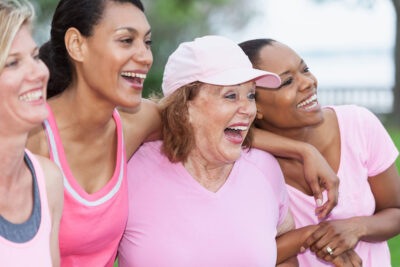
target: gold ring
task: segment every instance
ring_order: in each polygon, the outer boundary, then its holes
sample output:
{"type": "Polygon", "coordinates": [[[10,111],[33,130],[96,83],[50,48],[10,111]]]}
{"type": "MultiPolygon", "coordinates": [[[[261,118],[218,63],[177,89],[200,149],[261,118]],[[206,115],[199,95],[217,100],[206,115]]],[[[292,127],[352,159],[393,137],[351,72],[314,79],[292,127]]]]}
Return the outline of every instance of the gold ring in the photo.
{"type": "Polygon", "coordinates": [[[333,255],[333,250],[328,246],[326,249],[329,254],[329,255],[333,255]]]}

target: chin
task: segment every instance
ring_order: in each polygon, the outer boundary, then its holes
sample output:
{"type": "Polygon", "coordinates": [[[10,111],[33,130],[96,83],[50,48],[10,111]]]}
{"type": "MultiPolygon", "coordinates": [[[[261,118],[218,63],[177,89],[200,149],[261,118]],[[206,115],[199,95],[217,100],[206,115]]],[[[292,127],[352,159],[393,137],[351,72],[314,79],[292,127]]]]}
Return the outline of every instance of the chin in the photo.
{"type": "Polygon", "coordinates": [[[242,151],[242,147],[240,145],[240,148],[234,149],[226,149],[224,152],[225,158],[227,163],[231,163],[236,161],[237,160],[238,160],[241,155],[242,151]]]}
{"type": "Polygon", "coordinates": [[[130,109],[134,109],[139,108],[142,102],[142,98],[140,97],[134,97],[136,98],[128,99],[127,99],[120,104],[119,106],[130,109]]]}

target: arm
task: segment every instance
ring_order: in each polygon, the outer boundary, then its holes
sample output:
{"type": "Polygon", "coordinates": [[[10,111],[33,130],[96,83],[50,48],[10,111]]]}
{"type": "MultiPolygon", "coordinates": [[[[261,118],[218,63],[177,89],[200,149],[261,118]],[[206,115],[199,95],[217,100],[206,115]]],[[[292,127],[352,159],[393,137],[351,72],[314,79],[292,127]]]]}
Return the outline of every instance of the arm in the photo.
{"type": "Polygon", "coordinates": [[[60,171],[56,165],[48,159],[38,156],[38,158],[41,163],[45,177],[46,181],[46,188],[49,208],[51,217],[52,225],[50,236],[50,248],[53,266],[60,266],[59,234],[59,229],[60,223],[63,207],[64,198],[63,185],[62,175],[60,171]]]}
{"type": "Polygon", "coordinates": [[[319,226],[311,225],[302,228],[296,229],[291,230],[282,235],[278,236],[276,240],[277,244],[277,249],[278,253],[277,258],[277,263],[280,263],[289,258],[294,257],[299,253],[304,251],[304,248],[302,248],[303,243],[306,239],[312,232],[318,228],[319,226]]]}
{"type": "Polygon", "coordinates": [[[339,179],[332,170],[329,165],[316,148],[309,144],[284,137],[262,130],[254,128],[254,139],[253,146],[256,148],[267,151],[277,156],[296,159],[302,162],[304,166],[304,173],[306,181],[310,186],[317,204],[316,212],[319,218],[325,218],[337,204],[339,179]],[[321,186],[328,190],[328,200],[322,207],[323,200],[321,186]]]}
{"type": "Polygon", "coordinates": [[[326,248],[328,246],[332,248],[334,256],[339,255],[351,248],[354,248],[360,239],[361,240],[372,242],[384,241],[400,233],[400,180],[394,163],[384,172],[368,179],[373,194],[375,198],[376,204],[375,214],[371,216],[363,216],[355,217],[345,220],[340,220],[320,223],[321,227],[308,238],[305,243],[305,247],[311,247],[312,251],[316,252],[317,256],[330,261],[333,258],[327,253],[326,248]]]}
{"type": "Polygon", "coordinates": [[[277,266],[281,267],[285,267],[298,266],[298,262],[296,257],[297,253],[292,254],[288,253],[287,254],[286,248],[280,248],[278,241],[279,240],[279,236],[283,235],[284,233],[291,232],[295,229],[295,225],[293,217],[291,213],[290,209],[289,209],[286,216],[284,220],[277,228],[277,252],[278,250],[277,259],[277,266]]]}

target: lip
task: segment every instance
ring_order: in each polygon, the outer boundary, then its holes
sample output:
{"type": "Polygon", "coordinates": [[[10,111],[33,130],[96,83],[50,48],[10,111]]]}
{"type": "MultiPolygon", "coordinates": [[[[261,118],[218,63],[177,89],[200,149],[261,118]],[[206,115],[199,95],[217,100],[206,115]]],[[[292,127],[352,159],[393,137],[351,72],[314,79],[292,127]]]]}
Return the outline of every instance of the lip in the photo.
{"type": "Polygon", "coordinates": [[[226,128],[241,126],[248,127],[249,125],[249,123],[239,122],[241,123],[235,123],[231,125],[230,125],[226,128]]]}

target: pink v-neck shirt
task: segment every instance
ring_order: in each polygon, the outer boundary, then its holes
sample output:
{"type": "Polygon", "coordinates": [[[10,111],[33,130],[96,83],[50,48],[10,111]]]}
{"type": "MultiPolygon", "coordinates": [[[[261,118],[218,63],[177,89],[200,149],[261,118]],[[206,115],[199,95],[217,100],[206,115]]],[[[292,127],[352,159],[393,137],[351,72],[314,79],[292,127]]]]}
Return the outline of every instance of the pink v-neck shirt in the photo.
{"type": "Polygon", "coordinates": [[[277,227],[286,216],[288,208],[288,198],[281,170],[275,158],[268,153],[253,149],[249,152],[243,152],[240,158],[236,161],[226,182],[216,193],[209,191],[201,185],[189,174],[181,163],[171,163],[160,151],[161,141],[144,144],[134,155],[128,164],[129,213],[125,232],[119,248],[119,267],[145,266],[186,267],[253,266],[275,266],[277,252],[275,239],[277,227]]]}
{"type": "Polygon", "coordinates": [[[118,112],[114,109],[113,116],[116,125],[117,139],[117,153],[114,174],[106,185],[98,191],[92,194],[87,193],[79,184],[75,179],[68,165],[63,146],[54,116],[48,105],[49,115],[48,119],[43,123],[44,125],[50,151],[50,157],[60,168],[63,174],[64,190],[64,207],[60,227],[60,243],[61,267],[104,267],[112,267],[116,256],[118,245],[123,233],[127,219],[128,207],[128,195],[126,177],[126,168],[125,151],[121,121],[118,112]]]}
{"type": "MultiPolygon", "coordinates": [[[[366,216],[373,215],[375,210],[375,200],[368,182],[368,177],[373,177],[383,172],[394,163],[398,155],[398,152],[390,137],[376,116],[363,107],[350,106],[344,106],[328,107],[335,111],[338,121],[340,133],[341,149],[340,163],[337,175],[340,179],[338,203],[326,220],[333,220],[344,219],[356,216],[366,216]]],[[[314,213],[315,205],[314,198],[303,193],[293,187],[287,185],[290,201],[290,205],[297,227],[320,223],[314,213]]],[[[390,261],[390,254],[386,242],[377,242],[375,243],[360,241],[355,248],[356,253],[362,258],[364,267],[384,267],[391,266],[390,261]]],[[[333,266],[316,258],[315,254],[308,250],[304,253],[298,255],[299,262],[301,267],[333,266]]]]}

